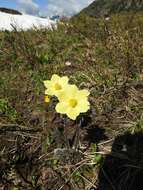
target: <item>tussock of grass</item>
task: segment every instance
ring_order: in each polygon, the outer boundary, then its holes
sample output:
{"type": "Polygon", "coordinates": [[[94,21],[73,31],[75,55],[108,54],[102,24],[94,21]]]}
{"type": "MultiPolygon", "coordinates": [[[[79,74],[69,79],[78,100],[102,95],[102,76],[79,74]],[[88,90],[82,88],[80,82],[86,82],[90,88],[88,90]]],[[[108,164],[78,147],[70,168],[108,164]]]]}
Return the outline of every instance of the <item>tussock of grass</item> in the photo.
{"type": "MultiPolygon", "coordinates": [[[[15,180],[20,175],[20,186],[26,187],[28,189],[40,188],[41,184],[49,184],[51,179],[39,178],[39,171],[42,173],[41,176],[45,176],[45,172],[51,173],[52,179],[52,189],[61,188],[65,184],[65,188],[80,189],[89,189],[96,186],[97,179],[98,167],[102,162],[93,150],[92,145],[88,148],[87,144],[98,144],[102,138],[94,142],[94,138],[85,138],[85,133],[94,130],[98,128],[105,131],[106,136],[109,141],[117,135],[122,134],[126,131],[135,132],[141,131],[143,126],[142,122],[143,112],[143,66],[142,62],[143,52],[143,20],[142,13],[138,14],[133,14],[113,15],[109,21],[102,19],[97,19],[82,15],[76,17],[69,21],[64,20],[59,24],[57,28],[50,31],[44,29],[35,31],[9,32],[0,32],[0,131],[3,131],[3,125],[13,124],[25,126],[22,133],[11,126],[9,128],[17,131],[13,134],[11,130],[6,136],[12,140],[11,149],[9,142],[3,141],[0,151],[4,168],[0,169],[1,179],[10,186],[15,184],[19,185],[15,180]],[[62,148],[67,144],[61,137],[61,132],[54,129],[60,126],[56,124],[61,122],[60,118],[52,112],[50,106],[47,113],[45,110],[45,106],[43,102],[44,87],[42,81],[51,77],[53,73],[70,76],[71,82],[75,83],[80,87],[88,88],[91,92],[91,112],[86,115],[91,120],[85,126],[81,133],[81,145],[85,155],[76,155],[76,159],[70,162],[63,163],[53,157],[53,152],[57,147],[62,148]],[[22,167],[27,162],[26,168],[31,167],[31,171],[26,172],[22,167]],[[34,129],[33,128],[41,131],[27,133],[27,129],[34,129]],[[8,153],[16,144],[18,149],[14,149],[14,152],[8,153]],[[54,177],[58,179],[55,187],[54,177]],[[68,61],[72,64],[69,66],[65,64],[68,61]],[[54,141],[58,135],[58,142],[54,141]],[[23,177],[20,173],[24,171],[23,177]],[[17,176],[12,177],[12,174],[17,176]]],[[[65,130],[69,140],[74,133],[74,124],[67,121],[68,126],[65,130]]],[[[101,146],[99,151],[105,154],[109,151],[101,146]]],[[[0,138],[3,139],[5,134],[1,133],[0,138]]],[[[68,153],[74,157],[73,152],[68,153]]]]}

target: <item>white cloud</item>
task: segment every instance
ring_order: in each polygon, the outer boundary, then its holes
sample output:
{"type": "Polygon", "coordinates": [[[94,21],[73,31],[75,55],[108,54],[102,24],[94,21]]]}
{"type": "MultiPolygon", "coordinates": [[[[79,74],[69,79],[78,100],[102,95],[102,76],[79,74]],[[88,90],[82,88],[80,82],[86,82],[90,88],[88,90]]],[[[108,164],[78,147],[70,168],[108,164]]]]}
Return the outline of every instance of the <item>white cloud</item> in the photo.
{"type": "Polygon", "coordinates": [[[40,5],[39,5],[32,0],[17,0],[18,5],[18,9],[22,12],[28,14],[34,15],[49,16],[55,15],[66,16],[70,16],[77,13],[85,7],[87,6],[95,0],[47,0],[47,5],[45,5],[45,7],[40,9],[40,5]]]}
{"type": "Polygon", "coordinates": [[[95,0],[48,0],[48,4],[45,10],[43,10],[44,15],[48,15],[49,16],[59,14],[57,15],[62,15],[69,16],[79,12],[81,10],[85,7],[87,6],[95,0]]]}
{"type": "Polygon", "coordinates": [[[34,0],[17,0],[19,10],[24,13],[32,15],[39,15],[39,5],[34,2],[32,1],[34,0]]]}

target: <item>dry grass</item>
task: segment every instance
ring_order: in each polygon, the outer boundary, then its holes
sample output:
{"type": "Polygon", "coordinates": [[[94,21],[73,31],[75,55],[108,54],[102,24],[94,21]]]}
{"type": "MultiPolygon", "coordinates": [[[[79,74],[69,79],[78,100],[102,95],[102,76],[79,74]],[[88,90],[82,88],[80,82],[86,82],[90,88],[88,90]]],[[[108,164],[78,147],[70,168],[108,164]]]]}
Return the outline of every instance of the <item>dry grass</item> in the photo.
{"type": "Polygon", "coordinates": [[[95,189],[98,181],[98,173],[103,160],[104,155],[108,154],[111,150],[112,143],[117,136],[123,134],[128,131],[132,134],[142,131],[143,122],[143,25],[142,13],[138,14],[113,15],[108,22],[103,19],[95,19],[82,15],[69,21],[62,21],[58,28],[51,31],[43,30],[20,32],[15,31],[11,33],[5,32],[0,32],[0,70],[1,74],[0,81],[0,138],[1,136],[0,159],[1,166],[0,173],[0,185],[6,188],[15,190],[13,187],[24,189],[50,189],[54,190],[59,189],[95,189]],[[64,119],[53,113],[53,109],[52,105],[47,106],[43,102],[44,87],[42,81],[51,77],[53,73],[69,76],[72,83],[76,83],[81,88],[88,88],[91,92],[90,100],[91,102],[91,111],[85,116],[84,125],[80,132],[80,148],[78,152],[71,149],[67,151],[67,141],[64,137],[66,136],[70,143],[70,147],[74,145],[73,138],[77,124],[64,119]],[[56,150],[59,150],[58,159],[55,155],[56,150]],[[72,64],[69,66],[65,64],[68,61],[72,64]],[[64,155],[64,160],[59,155],[64,155]],[[66,121],[66,128],[63,127],[66,121]],[[62,152],[66,149],[66,154],[62,152]]]}

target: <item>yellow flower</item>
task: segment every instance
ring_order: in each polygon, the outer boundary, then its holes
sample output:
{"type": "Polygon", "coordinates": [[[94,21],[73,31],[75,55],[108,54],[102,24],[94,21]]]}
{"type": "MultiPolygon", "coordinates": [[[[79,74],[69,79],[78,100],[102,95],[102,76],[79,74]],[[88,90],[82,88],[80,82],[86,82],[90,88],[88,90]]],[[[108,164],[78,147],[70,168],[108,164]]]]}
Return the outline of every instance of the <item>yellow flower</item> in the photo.
{"type": "Polygon", "coordinates": [[[53,75],[52,76],[51,80],[48,80],[44,81],[44,84],[46,88],[45,93],[47,95],[53,95],[58,96],[58,94],[62,92],[66,85],[68,85],[68,81],[69,81],[68,77],[66,76],[61,77],[55,74],[53,75]]]}
{"type": "Polygon", "coordinates": [[[50,101],[49,95],[48,97],[47,94],[44,98],[44,101],[47,103],[51,102],[50,101]]]}
{"type": "Polygon", "coordinates": [[[62,114],[66,114],[70,119],[75,120],[80,113],[84,113],[88,111],[90,107],[90,105],[88,99],[88,95],[90,94],[88,90],[80,90],[74,85],[68,85],[62,93],[58,96],[59,102],[56,106],[56,110],[57,112],[62,114]]]}

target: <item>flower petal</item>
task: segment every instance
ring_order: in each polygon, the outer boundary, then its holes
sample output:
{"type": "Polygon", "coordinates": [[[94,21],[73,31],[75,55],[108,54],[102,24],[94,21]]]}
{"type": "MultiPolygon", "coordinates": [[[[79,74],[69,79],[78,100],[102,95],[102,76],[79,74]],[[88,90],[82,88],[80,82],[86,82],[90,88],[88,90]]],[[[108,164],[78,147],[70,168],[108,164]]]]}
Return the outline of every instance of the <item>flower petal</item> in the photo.
{"type": "Polygon", "coordinates": [[[66,113],[69,118],[73,120],[76,120],[77,117],[80,113],[81,112],[77,109],[75,109],[69,108],[66,113]]]}
{"type": "Polygon", "coordinates": [[[87,99],[85,100],[80,101],[78,107],[80,108],[80,112],[83,113],[87,112],[89,110],[90,106],[90,104],[87,99]]]}
{"type": "Polygon", "coordinates": [[[69,79],[67,76],[63,76],[63,78],[62,76],[60,82],[64,85],[66,85],[68,83],[69,79]]]}
{"type": "Polygon", "coordinates": [[[45,95],[52,95],[50,96],[54,95],[54,93],[52,89],[50,88],[49,88],[45,90],[45,95]]]}
{"type": "Polygon", "coordinates": [[[66,86],[65,86],[63,90],[59,95],[58,97],[59,101],[68,101],[71,97],[75,97],[77,93],[78,89],[76,86],[77,85],[68,85],[66,86]]]}
{"type": "Polygon", "coordinates": [[[83,90],[79,90],[78,93],[79,96],[81,97],[85,97],[89,96],[90,92],[88,90],[84,89],[83,90]]]}
{"type": "Polygon", "coordinates": [[[57,112],[58,113],[65,114],[67,111],[68,107],[66,103],[62,102],[61,103],[59,102],[56,106],[56,108],[55,108],[57,112]]]}
{"type": "Polygon", "coordinates": [[[61,77],[56,74],[53,74],[51,80],[53,82],[57,82],[60,78],[61,77]]]}
{"type": "Polygon", "coordinates": [[[49,87],[51,83],[51,81],[50,80],[46,80],[44,81],[43,82],[45,87],[48,88],[49,88],[49,87]]]}

